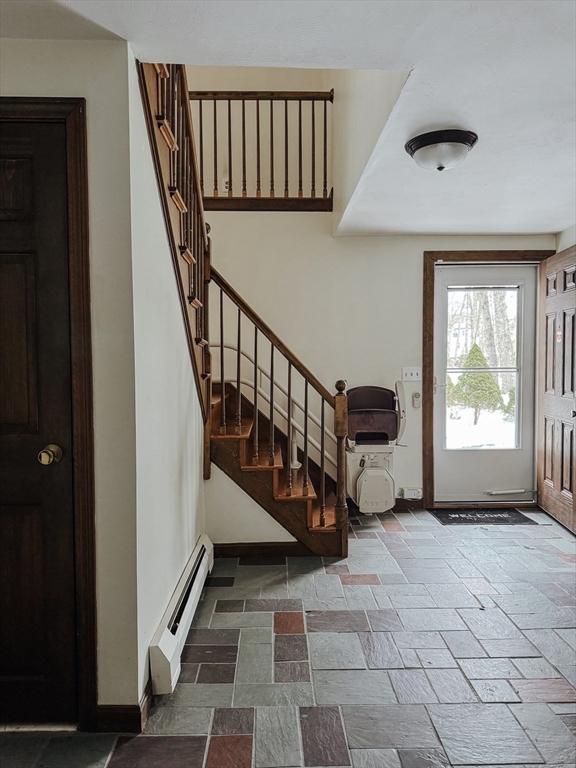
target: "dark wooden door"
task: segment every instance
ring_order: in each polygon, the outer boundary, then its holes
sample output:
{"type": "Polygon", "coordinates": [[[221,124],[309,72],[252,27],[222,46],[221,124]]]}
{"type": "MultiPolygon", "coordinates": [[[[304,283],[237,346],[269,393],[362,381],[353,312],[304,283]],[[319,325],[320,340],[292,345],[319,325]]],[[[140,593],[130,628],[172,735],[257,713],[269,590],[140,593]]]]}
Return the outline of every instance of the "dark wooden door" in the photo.
{"type": "Polygon", "coordinates": [[[0,721],[73,722],[77,717],[75,583],[70,332],[68,258],[66,125],[62,122],[0,122],[0,721]],[[62,460],[40,464],[37,453],[50,443],[62,448],[62,460]]]}
{"type": "Polygon", "coordinates": [[[576,473],[576,442],[575,438],[576,410],[575,392],[576,376],[575,370],[576,310],[576,247],[572,247],[544,261],[540,268],[540,330],[538,456],[538,498],[540,506],[576,533],[575,491],[576,473]]]}

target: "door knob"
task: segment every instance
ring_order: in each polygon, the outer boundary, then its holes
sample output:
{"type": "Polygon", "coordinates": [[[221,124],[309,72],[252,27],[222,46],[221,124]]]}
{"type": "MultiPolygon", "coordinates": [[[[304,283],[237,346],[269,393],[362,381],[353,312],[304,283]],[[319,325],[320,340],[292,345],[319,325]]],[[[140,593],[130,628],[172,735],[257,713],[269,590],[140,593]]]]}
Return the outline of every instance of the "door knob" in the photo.
{"type": "Polygon", "coordinates": [[[45,465],[49,465],[53,463],[57,463],[61,461],[63,454],[62,448],[55,444],[47,444],[37,455],[37,459],[40,464],[45,465]]]}

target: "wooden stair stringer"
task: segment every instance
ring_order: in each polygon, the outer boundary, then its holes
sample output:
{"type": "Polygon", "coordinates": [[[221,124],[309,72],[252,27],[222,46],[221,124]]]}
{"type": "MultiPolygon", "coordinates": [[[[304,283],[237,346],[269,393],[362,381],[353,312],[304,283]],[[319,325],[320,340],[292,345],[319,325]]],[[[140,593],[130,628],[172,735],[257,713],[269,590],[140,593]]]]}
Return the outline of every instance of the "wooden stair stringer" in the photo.
{"type": "Polygon", "coordinates": [[[318,533],[308,529],[308,502],[292,501],[288,503],[274,499],[271,472],[247,472],[242,470],[239,458],[240,454],[237,441],[211,441],[211,459],[221,470],[243,490],[266,512],[313,554],[324,556],[338,556],[340,551],[340,533],[334,530],[318,533]]]}

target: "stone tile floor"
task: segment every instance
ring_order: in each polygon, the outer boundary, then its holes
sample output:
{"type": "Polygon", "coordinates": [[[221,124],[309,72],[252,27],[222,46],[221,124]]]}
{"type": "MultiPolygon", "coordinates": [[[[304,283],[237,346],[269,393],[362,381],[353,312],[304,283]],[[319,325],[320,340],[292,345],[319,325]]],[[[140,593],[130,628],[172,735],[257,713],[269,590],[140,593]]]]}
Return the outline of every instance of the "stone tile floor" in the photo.
{"type": "Polygon", "coordinates": [[[314,557],[217,560],[183,653],[182,675],[174,695],[158,698],[143,737],[101,734],[0,733],[0,768],[268,768],[348,766],[355,768],[442,768],[446,766],[552,766],[565,768],[576,765],[576,539],[542,513],[530,513],[539,526],[442,526],[427,511],[351,519],[349,558],[345,561],[314,557]]]}

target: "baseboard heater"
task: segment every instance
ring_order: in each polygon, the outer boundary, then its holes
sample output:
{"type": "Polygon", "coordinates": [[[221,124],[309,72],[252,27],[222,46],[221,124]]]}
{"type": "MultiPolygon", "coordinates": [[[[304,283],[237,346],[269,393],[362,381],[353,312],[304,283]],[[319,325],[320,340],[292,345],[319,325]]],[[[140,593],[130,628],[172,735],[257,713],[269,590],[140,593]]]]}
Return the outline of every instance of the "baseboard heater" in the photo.
{"type": "Polygon", "coordinates": [[[213,544],[207,536],[203,535],[199,540],[184,570],[150,645],[150,660],[152,687],[154,695],[173,693],[180,674],[180,658],[190,626],[199,602],[206,577],[213,567],[213,544]]]}

